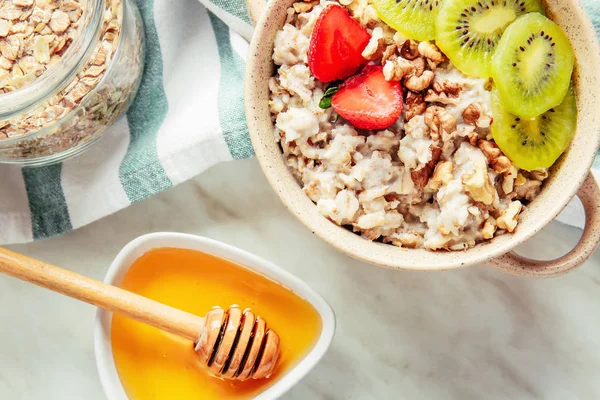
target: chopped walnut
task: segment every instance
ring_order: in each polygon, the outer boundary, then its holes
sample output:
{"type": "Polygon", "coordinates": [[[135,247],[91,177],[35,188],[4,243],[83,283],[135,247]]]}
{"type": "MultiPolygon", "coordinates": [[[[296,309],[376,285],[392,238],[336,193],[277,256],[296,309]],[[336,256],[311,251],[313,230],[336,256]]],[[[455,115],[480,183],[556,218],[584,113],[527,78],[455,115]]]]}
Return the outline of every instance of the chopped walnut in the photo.
{"type": "MultiPolygon", "coordinates": [[[[383,26],[377,12],[373,6],[370,1],[364,0],[341,0],[345,2],[353,17],[362,25],[368,29],[372,29],[378,26],[383,26]]],[[[392,35],[389,32],[390,40],[392,35]]],[[[384,29],[388,27],[384,27],[384,29]]]]}
{"type": "Polygon", "coordinates": [[[436,102],[444,104],[450,104],[454,105],[458,104],[458,99],[463,88],[462,84],[455,82],[445,81],[441,83],[437,82],[433,82],[432,89],[428,90],[424,101],[431,102],[436,102]]]}
{"type": "Polygon", "coordinates": [[[362,237],[368,240],[373,241],[377,240],[381,235],[379,229],[368,229],[360,228],[358,225],[358,229],[361,233],[361,237],[362,237]]]}
{"type": "Polygon", "coordinates": [[[481,232],[483,238],[486,239],[492,239],[494,236],[496,230],[497,222],[496,224],[496,219],[492,217],[489,217],[485,222],[481,232]]]}
{"type": "Polygon", "coordinates": [[[516,179],[518,174],[518,170],[514,166],[510,166],[508,171],[504,174],[504,177],[502,183],[502,189],[505,194],[509,194],[513,192],[514,188],[515,179],[516,179]]]}
{"type": "Polygon", "coordinates": [[[496,193],[494,186],[489,176],[486,163],[483,159],[475,160],[475,171],[471,174],[467,174],[463,176],[462,181],[468,194],[470,195],[473,200],[480,202],[486,205],[490,205],[493,203],[496,193]]]}
{"type": "Polygon", "coordinates": [[[434,77],[434,72],[427,70],[422,73],[422,75],[418,76],[415,74],[410,75],[404,82],[405,87],[413,91],[421,91],[429,87],[433,81],[434,77]]]}
{"type": "Polygon", "coordinates": [[[385,46],[383,35],[383,30],[381,27],[377,27],[372,31],[371,38],[362,53],[363,58],[370,60],[375,60],[380,59],[383,53],[385,46]]]}
{"type": "Polygon", "coordinates": [[[449,161],[437,163],[431,178],[428,184],[431,189],[437,190],[444,185],[447,185],[450,181],[454,179],[453,172],[453,163],[449,161]]]}
{"type": "Polygon", "coordinates": [[[383,69],[384,76],[387,81],[398,81],[411,74],[414,72],[415,68],[412,64],[405,60],[401,58],[397,58],[393,60],[389,59],[385,62],[383,69]]]}
{"type": "Polygon", "coordinates": [[[482,128],[486,128],[490,126],[493,121],[491,114],[485,110],[481,103],[472,103],[464,109],[462,116],[464,121],[468,124],[482,128]]]}
{"type": "Polygon", "coordinates": [[[543,181],[548,178],[548,172],[546,169],[543,169],[539,170],[529,171],[528,176],[532,179],[538,181],[543,181]]]}
{"type": "Polygon", "coordinates": [[[393,44],[392,45],[388,45],[383,52],[381,60],[382,65],[384,65],[387,60],[394,60],[398,57],[396,53],[398,48],[397,45],[393,44]]]}
{"type": "Polygon", "coordinates": [[[430,128],[431,138],[435,141],[439,141],[441,136],[448,135],[456,130],[457,122],[455,118],[442,107],[436,106],[429,106],[425,112],[424,121],[426,125],[430,128]]]}
{"type": "Polygon", "coordinates": [[[437,93],[433,90],[429,89],[425,97],[425,101],[432,103],[439,103],[447,105],[454,105],[458,104],[458,98],[449,96],[445,93],[437,93]]]}
{"type": "Polygon", "coordinates": [[[501,150],[499,149],[495,143],[490,141],[484,140],[479,140],[477,144],[479,148],[484,154],[490,163],[491,161],[501,156],[502,154],[501,150]]]}
{"type": "Polygon", "coordinates": [[[411,63],[415,68],[415,70],[414,74],[418,76],[421,76],[426,69],[425,60],[421,57],[414,59],[410,61],[411,63]]]}
{"type": "Polygon", "coordinates": [[[402,57],[408,60],[413,60],[419,57],[418,44],[415,42],[411,40],[406,40],[401,47],[400,53],[402,57]]]}
{"type": "Polygon", "coordinates": [[[396,246],[400,247],[411,248],[416,248],[421,245],[422,240],[421,236],[411,233],[396,233],[391,236],[391,243],[396,246]]]}
{"type": "Polygon", "coordinates": [[[503,211],[501,215],[497,220],[497,226],[500,228],[512,233],[515,229],[518,223],[517,219],[520,212],[522,208],[522,204],[518,200],[510,203],[506,210],[503,211]]]}
{"type": "Polygon", "coordinates": [[[408,91],[407,93],[405,105],[404,109],[406,122],[407,121],[411,120],[414,116],[423,114],[426,110],[427,106],[423,99],[423,95],[408,91]]]}
{"type": "Polygon", "coordinates": [[[481,140],[479,133],[473,129],[467,135],[469,142],[472,146],[477,146],[478,141],[481,140]]]}
{"type": "Polygon", "coordinates": [[[457,98],[460,94],[464,87],[461,83],[457,82],[453,82],[446,80],[441,83],[437,82],[433,82],[432,88],[434,92],[447,94],[448,96],[457,98]]]}
{"type": "Polygon", "coordinates": [[[525,178],[525,176],[520,173],[518,173],[514,183],[515,186],[521,186],[527,182],[527,178],[525,178]]]}
{"type": "Polygon", "coordinates": [[[419,53],[426,58],[431,68],[435,68],[439,64],[446,60],[445,59],[444,55],[441,53],[436,45],[428,41],[424,41],[419,43],[417,48],[419,53]]]}
{"type": "Polygon", "coordinates": [[[508,171],[512,165],[510,161],[506,156],[503,155],[493,160],[492,159],[491,164],[495,172],[500,173],[504,173],[508,171]]]}
{"type": "Polygon", "coordinates": [[[525,199],[529,201],[533,200],[539,193],[541,189],[542,182],[534,180],[527,180],[524,184],[517,186],[515,184],[515,193],[517,198],[521,199],[525,199]]]}
{"type": "Polygon", "coordinates": [[[304,13],[311,11],[314,7],[315,5],[319,4],[318,1],[312,1],[310,2],[295,2],[293,5],[294,9],[297,14],[304,13]]]}
{"type": "Polygon", "coordinates": [[[500,150],[495,143],[487,140],[478,140],[478,146],[486,156],[490,164],[493,168],[495,172],[504,173],[508,171],[512,164],[508,158],[502,154],[501,150],[500,150]]]}
{"type": "Polygon", "coordinates": [[[431,150],[432,156],[430,160],[426,164],[420,168],[416,170],[411,171],[411,177],[415,185],[423,189],[427,184],[435,166],[440,158],[442,152],[440,148],[435,146],[431,146],[431,150]]]}

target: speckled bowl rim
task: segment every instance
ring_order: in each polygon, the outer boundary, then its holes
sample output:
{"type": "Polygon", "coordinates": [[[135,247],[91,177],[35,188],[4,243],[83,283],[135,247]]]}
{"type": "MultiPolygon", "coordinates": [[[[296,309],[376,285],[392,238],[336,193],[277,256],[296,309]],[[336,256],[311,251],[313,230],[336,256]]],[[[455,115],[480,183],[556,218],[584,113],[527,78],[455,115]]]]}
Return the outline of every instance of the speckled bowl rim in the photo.
{"type": "Polygon", "coordinates": [[[540,194],[522,214],[518,229],[512,234],[502,235],[464,251],[452,252],[434,252],[421,249],[406,249],[369,241],[329,221],[319,213],[313,202],[303,193],[299,184],[286,166],[279,146],[275,140],[268,107],[268,78],[272,75],[273,67],[271,57],[275,35],[285,20],[286,10],[295,0],[271,0],[257,24],[248,55],[245,82],[245,95],[246,115],[251,138],[257,158],[269,182],[286,207],[313,233],[337,249],[357,259],[382,267],[405,270],[446,270],[485,262],[508,252],[537,233],[554,219],[573,197],[586,178],[600,144],[600,98],[595,92],[600,82],[600,50],[594,29],[578,0],[551,0],[547,2],[547,11],[551,18],[564,29],[572,44],[576,55],[576,66],[574,74],[578,107],[578,128],[570,147],[551,170],[551,174],[540,194]]]}

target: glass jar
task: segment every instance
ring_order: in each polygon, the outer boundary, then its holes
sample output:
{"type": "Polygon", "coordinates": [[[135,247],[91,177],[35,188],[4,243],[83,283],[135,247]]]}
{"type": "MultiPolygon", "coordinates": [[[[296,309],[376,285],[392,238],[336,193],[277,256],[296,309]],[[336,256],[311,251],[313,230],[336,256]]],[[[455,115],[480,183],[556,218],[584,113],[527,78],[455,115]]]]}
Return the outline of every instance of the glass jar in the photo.
{"type": "MultiPolygon", "coordinates": [[[[139,11],[132,0],[72,0],[68,2],[62,1],[60,6],[70,18],[76,19],[78,11],[72,11],[73,4],[82,5],[77,27],[72,27],[61,35],[55,33],[61,31],[60,18],[53,21],[43,12],[34,12],[30,18],[36,18],[31,25],[37,30],[41,28],[52,41],[50,47],[55,51],[62,43],[62,36],[69,45],[61,54],[57,52],[49,58],[43,42],[41,51],[34,46],[32,55],[15,76],[14,68],[4,82],[4,89],[0,90],[0,163],[41,166],[62,161],[81,153],[99,139],[104,131],[125,111],[134,97],[140,82],[143,68],[143,25],[139,11]],[[36,69],[29,73],[30,64],[36,64],[36,69]],[[39,59],[47,62],[43,65],[36,63],[39,59]]],[[[20,21],[16,15],[11,14],[12,10],[4,10],[2,17],[15,18],[11,26],[20,21]]],[[[13,65],[22,65],[24,58],[15,60],[13,65]]],[[[46,4],[51,3],[56,0],[45,0],[46,4]]],[[[54,16],[53,12],[51,8],[47,11],[54,16]]],[[[42,40],[35,36],[35,41],[42,40]]]]}

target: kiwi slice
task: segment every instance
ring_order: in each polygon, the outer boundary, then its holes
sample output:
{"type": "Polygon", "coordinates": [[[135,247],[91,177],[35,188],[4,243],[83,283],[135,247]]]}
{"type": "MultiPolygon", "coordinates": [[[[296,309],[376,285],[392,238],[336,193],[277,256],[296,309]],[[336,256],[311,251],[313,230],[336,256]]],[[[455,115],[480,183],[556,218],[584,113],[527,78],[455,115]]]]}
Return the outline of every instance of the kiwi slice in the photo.
{"type": "Polygon", "coordinates": [[[409,38],[421,41],[428,40],[433,40],[435,37],[435,22],[441,0],[373,0],[373,4],[381,19],[390,26],[396,30],[409,38]]]}
{"type": "Polygon", "coordinates": [[[541,14],[531,13],[521,17],[508,27],[499,43],[492,61],[492,69],[493,77],[501,98],[507,109],[518,116],[526,119],[535,117],[556,106],[561,103],[570,85],[574,62],[573,50],[565,34],[559,26],[541,14]]]}
{"type": "Polygon", "coordinates": [[[506,105],[502,100],[497,89],[492,90],[492,111],[494,119],[492,126],[492,132],[494,140],[507,157],[516,165],[522,169],[531,170],[550,167],[566,149],[575,133],[577,121],[577,111],[574,91],[571,85],[561,104],[532,119],[523,119],[513,114],[507,110],[506,105]]]}
{"type": "Polygon", "coordinates": [[[492,57],[505,29],[522,14],[535,11],[543,12],[543,6],[540,0],[443,0],[436,21],[436,43],[449,58],[455,66],[465,74],[480,77],[488,77],[492,76],[491,65],[492,57]]]}

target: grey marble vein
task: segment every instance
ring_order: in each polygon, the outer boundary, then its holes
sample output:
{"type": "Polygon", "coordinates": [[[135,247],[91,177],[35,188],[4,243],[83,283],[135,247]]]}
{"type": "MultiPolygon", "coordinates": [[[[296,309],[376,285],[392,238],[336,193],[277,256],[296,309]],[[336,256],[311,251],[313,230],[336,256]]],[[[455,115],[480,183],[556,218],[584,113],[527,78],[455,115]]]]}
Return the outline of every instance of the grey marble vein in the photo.
{"type": "MultiPolygon", "coordinates": [[[[405,399],[434,400],[438,399],[477,400],[511,399],[586,400],[600,399],[600,253],[593,256],[584,267],[562,278],[540,281],[513,277],[482,267],[438,273],[402,273],[376,268],[342,255],[315,237],[284,208],[268,185],[254,159],[218,165],[196,179],[65,236],[12,248],[100,280],[111,260],[124,244],[137,236],[152,231],[180,231],[212,237],[250,251],[276,263],[300,277],[325,296],[337,313],[339,327],[331,348],[317,368],[285,396],[285,400],[405,399]]],[[[0,399],[95,400],[104,399],[95,368],[93,349],[94,308],[6,277],[0,277],[0,399]]],[[[555,223],[518,250],[524,255],[554,257],[566,253],[581,235],[578,230],[555,223]]]]}

